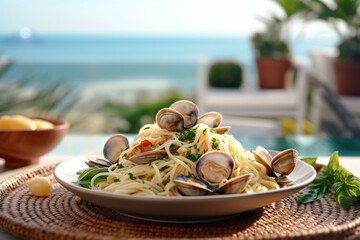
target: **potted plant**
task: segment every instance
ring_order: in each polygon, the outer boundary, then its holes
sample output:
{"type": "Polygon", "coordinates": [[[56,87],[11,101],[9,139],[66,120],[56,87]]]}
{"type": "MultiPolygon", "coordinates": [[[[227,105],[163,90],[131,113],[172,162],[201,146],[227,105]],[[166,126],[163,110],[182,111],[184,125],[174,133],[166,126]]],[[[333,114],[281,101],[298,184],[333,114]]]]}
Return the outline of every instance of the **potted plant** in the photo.
{"type": "Polygon", "coordinates": [[[310,0],[308,6],[310,7],[313,18],[324,20],[331,24],[333,28],[338,34],[340,38],[340,41],[337,47],[339,53],[337,59],[334,63],[335,81],[339,95],[360,95],[360,14],[358,13],[360,10],[360,0],[333,0],[332,4],[328,5],[324,2],[320,0],[310,0]],[[346,26],[346,29],[342,29],[341,26],[346,26]]]}
{"type": "Polygon", "coordinates": [[[243,81],[243,71],[242,66],[235,62],[231,61],[222,61],[220,62],[215,62],[215,63],[211,65],[209,72],[209,85],[212,87],[233,88],[238,88],[242,85],[243,81]]]}
{"type": "Polygon", "coordinates": [[[290,49],[284,37],[285,28],[293,17],[308,7],[300,0],[274,0],[284,11],[285,13],[283,17],[272,16],[270,19],[264,20],[266,27],[265,31],[256,33],[252,36],[251,40],[255,50],[256,62],[258,70],[259,84],[261,88],[268,88],[272,89],[277,88],[284,88],[286,83],[286,72],[291,68],[290,49]]]}

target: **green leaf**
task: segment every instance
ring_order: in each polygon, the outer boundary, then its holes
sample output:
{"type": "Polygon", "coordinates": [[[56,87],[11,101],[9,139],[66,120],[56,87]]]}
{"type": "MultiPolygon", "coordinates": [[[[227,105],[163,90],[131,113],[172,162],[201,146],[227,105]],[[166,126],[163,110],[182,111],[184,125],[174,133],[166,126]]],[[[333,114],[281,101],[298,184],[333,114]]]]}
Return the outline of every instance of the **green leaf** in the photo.
{"type": "Polygon", "coordinates": [[[334,152],[331,156],[329,160],[328,166],[321,170],[316,178],[308,187],[299,197],[297,201],[299,203],[307,203],[315,201],[325,196],[327,192],[331,189],[334,194],[337,201],[345,210],[348,210],[350,207],[357,199],[360,194],[360,183],[354,176],[351,172],[347,171],[344,167],[339,165],[339,159],[338,152],[334,152]]]}
{"type": "Polygon", "coordinates": [[[332,187],[332,191],[333,191],[338,202],[345,210],[348,210],[351,205],[357,200],[357,198],[360,194],[360,182],[355,178],[353,174],[347,171],[344,167],[340,166],[339,173],[338,181],[334,183],[332,187]]]}
{"type": "Polygon", "coordinates": [[[339,168],[339,158],[338,153],[337,151],[333,153],[330,158],[328,164],[328,169],[332,172],[336,172],[339,168]]]}
{"type": "Polygon", "coordinates": [[[328,179],[325,171],[322,169],[319,173],[317,177],[307,188],[299,197],[297,200],[298,203],[309,203],[317,200],[323,197],[327,194],[329,190],[328,179]]]}
{"type": "Polygon", "coordinates": [[[307,163],[313,167],[315,168],[315,164],[316,164],[317,157],[312,157],[310,158],[303,158],[299,159],[302,160],[302,161],[307,163]]]}
{"type": "MultiPolygon", "coordinates": [[[[82,172],[78,179],[78,184],[79,184],[84,187],[87,188],[91,189],[91,184],[90,184],[93,177],[99,173],[108,172],[108,168],[104,167],[104,168],[91,167],[93,168],[86,169],[83,173],[82,172]]],[[[94,180],[94,184],[95,186],[99,183],[105,181],[106,181],[108,176],[99,176],[94,180]]]]}
{"type": "Polygon", "coordinates": [[[306,10],[308,10],[308,7],[302,1],[298,0],[273,0],[280,5],[286,14],[287,18],[289,18],[298,13],[300,13],[306,10]]]}

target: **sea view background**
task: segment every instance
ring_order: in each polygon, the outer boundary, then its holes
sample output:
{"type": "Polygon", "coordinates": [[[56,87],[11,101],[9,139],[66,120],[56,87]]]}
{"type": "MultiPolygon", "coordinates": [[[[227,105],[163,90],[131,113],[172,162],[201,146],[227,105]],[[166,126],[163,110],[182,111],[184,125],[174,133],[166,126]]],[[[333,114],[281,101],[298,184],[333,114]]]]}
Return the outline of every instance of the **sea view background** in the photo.
{"type": "MultiPolygon", "coordinates": [[[[11,70],[4,76],[4,81],[11,81],[31,75],[39,83],[60,81],[67,86],[81,89],[100,82],[105,83],[127,81],[140,81],[146,84],[139,88],[149,87],[155,90],[164,88],[157,85],[162,81],[166,88],[173,88],[192,92],[196,86],[196,69],[197,57],[201,56],[208,62],[223,59],[230,59],[238,61],[244,67],[244,78],[247,85],[254,88],[257,84],[257,76],[252,46],[248,37],[146,37],[104,36],[37,36],[29,40],[25,40],[13,35],[0,35],[0,56],[8,58],[15,63],[11,70]]],[[[309,38],[290,38],[293,53],[294,57],[306,62],[311,66],[310,51],[335,47],[337,38],[318,38],[314,36],[309,38]]]]}
{"type": "MultiPolygon", "coordinates": [[[[141,124],[153,122],[156,111],[179,99],[188,99],[196,102],[196,89],[199,82],[199,59],[206,64],[219,60],[234,60],[241,64],[243,71],[243,89],[256,89],[258,84],[254,53],[250,40],[253,34],[264,29],[264,19],[272,15],[283,16],[284,12],[273,0],[254,0],[245,3],[237,0],[211,1],[137,0],[127,2],[112,0],[102,2],[95,0],[31,0],[0,1],[0,60],[8,60],[12,65],[0,78],[0,86],[5,104],[1,102],[0,107],[7,104],[9,111],[2,109],[3,114],[25,114],[31,116],[45,116],[67,118],[72,124],[72,132],[112,132],[116,131],[137,132],[141,124]],[[85,127],[77,130],[76,125],[85,127]],[[58,111],[62,106],[66,111],[58,111]]],[[[338,38],[327,24],[321,23],[304,24],[301,19],[285,29],[284,36],[290,44],[293,58],[306,62],[312,69],[311,51],[332,48],[337,44],[338,38]]]]}

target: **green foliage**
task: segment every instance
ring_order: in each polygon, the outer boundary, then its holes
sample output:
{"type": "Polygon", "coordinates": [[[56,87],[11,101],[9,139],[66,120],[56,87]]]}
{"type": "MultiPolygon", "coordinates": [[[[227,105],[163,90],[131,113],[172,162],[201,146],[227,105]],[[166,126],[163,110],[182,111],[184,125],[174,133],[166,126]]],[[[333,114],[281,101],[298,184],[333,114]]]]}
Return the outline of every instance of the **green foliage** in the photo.
{"type": "MultiPolygon", "coordinates": [[[[91,188],[91,181],[94,176],[100,173],[103,173],[108,172],[108,168],[105,167],[103,168],[92,167],[92,168],[87,169],[83,172],[80,175],[77,183],[86,188],[92,189],[91,188]]],[[[108,176],[99,176],[94,180],[94,184],[95,186],[99,183],[105,181],[106,181],[108,176]]]]}
{"type": "MultiPolygon", "coordinates": [[[[33,87],[34,79],[32,78],[25,78],[4,83],[0,83],[0,111],[0,115],[11,114],[20,114],[37,117],[64,118],[70,111],[73,108],[74,104],[77,100],[72,89],[64,87],[60,83],[50,84],[43,84],[40,86],[33,87]]],[[[0,82],[3,76],[10,70],[14,63],[10,63],[0,69],[0,82]]]]}
{"type": "Polygon", "coordinates": [[[313,167],[315,168],[315,164],[316,164],[317,157],[313,157],[311,158],[301,158],[301,160],[307,163],[313,167]]]}
{"type": "Polygon", "coordinates": [[[257,56],[261,57],[282,58],[288,58],[289,56],[289,48],[287,43],[283,40],[282,40],[277,36],[272,36],[271,34],[265,33],[258,33],[254,35],[253,34],[252,41],[254,46],[257,54],[257,56]]]}
{"type": "Polygon", "coordinates": [[[128,127],[115,127],[115,129],[109,129],[110,133],[115,131],[125,133],[137,133],[141,127],[145,124],[154,123],[157,112],[162,108],[166,108],[176,101],[183,99],[179,94],[175,93],[170,93],[169,95],[159,100],[151,102],[141,102],[135,105],[128,106],[126,105],[120,105],[109,102],[105,103],[102,109],[105,113],[114,115],[123,119],[128,123],[128,127]]]}
{"type": "Polygon", "coordinates": [[[304,1],[298,0],[290,0],[292,1],[286,0],[274,0],[283,10],[285,12],[286,16],[288,19],[297,14],[305,12],[309,10],[310,9],[304,1]]]}
{"type": "Polygon", "coordinates": [[[349,38],[342,41],[338,46],[339,54],[338,58],[341,60],[345,60],[360,61],[360,36],[356,36],[356,37],[349,38]]]}
{"type": "Polygon", "coordinates": [[[315,201],[323,197],[331,190],[339,204],[346,210],[348,210],[352,204],[356,201],[358,196],[360,196],[360,182],[355,178],[353,174],[348,171],[343,167],[339,165],[339,159],[338,152],[334,152],[331,156],[327,167],[322,168],[315,180],[314,180],[300,196],[297,201],[299,203],[307,203],[315,201]]]}
{"type": "Polygon", "coordinates": [[[279,17],[273,16],[267,20],[263,20],[266,26],[266,31],[254,34],[251,39],[253,44],[256,51],[257,56],[261,57],[282,58],[288,58],[290,54],[289,47],[287,43],[283,37],[286,25],[289,24],[290,20],[296,17],[306,13],[309,11],[309,7],[304,2],[304,0],[274,0],[281,8],[285,14],[285,17],[279,17]]]}
{"type": "Polygon", "coordinates": [[[214,64],[210,67],[209,76],[209,82],[210,86],[217,87],[224,87],[237,88],[241,86],[243,81],[242,74],[243,74],[243,70],[241,66],[235,63],[231,62],[224,62],[220,63],[216,63],[214,64]]]}
{"type": "Polygon", "coordinates": [[[320,171],[317,177],[307,188],[300,196],[297,200],[298,203],[307,203],[315,201],[325,196],[329,190],[329,186],[328,181],[329,183],[328,177],[325,173],[325,171],[321,170],[323,171],[320,171]]]}
{"type": "Polygon", "coordinates": [[[322,0],[310,0],[308,4],[311,14],[309,15],[311,19],[320,19],[329,22],[332,26],[334,30],[338,33],[341,39],[340,43],[338,45],[339,55],[339,59],[344,60],[360,61],[360,49],[359,45],[360,39],[360,16],[358,13],[360,9],[360,0],[333,0],[332,3],[335,7],[330,6],[322,0]],[[342,31],[339,24],[345,24],[347,28],[347,31],[342,31]]]}

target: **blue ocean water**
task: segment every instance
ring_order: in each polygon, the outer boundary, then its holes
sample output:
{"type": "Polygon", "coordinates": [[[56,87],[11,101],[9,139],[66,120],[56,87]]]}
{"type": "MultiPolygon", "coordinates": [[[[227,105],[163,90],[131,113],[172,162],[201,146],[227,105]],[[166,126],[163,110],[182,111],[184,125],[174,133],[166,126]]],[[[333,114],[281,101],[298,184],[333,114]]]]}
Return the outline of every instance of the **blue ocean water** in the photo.
{"type": "MultiPolygon", "coordinates": [[[[196,59],[201,55],[209,62],[219,59],[234,59],[244,66],[244,77],[247,84],[253,86],[257,84],[253,50],[249,38],[245,37],[124,37],[96,36],[37,36],[29,40],[22,40],[16,36],[0,35],[0,57],[5,57],[12,60],[14,64],[3,80],[4,82],[17,80],[26,77],[30,77],[40,84],[47,82],[60,82],[65,85],[82,88],[94,83],[109,82],[136,81],[149,82],[150,87],[153,80],[163,81],[176,89],[193,91],[196,85],[197,75],[196,59]]],[[[309,52],[316,49],[335,47],[336,39],[323,39],[315,38],[294,38],[290,39],[293,55],[310,62],[309,52]]]]}

